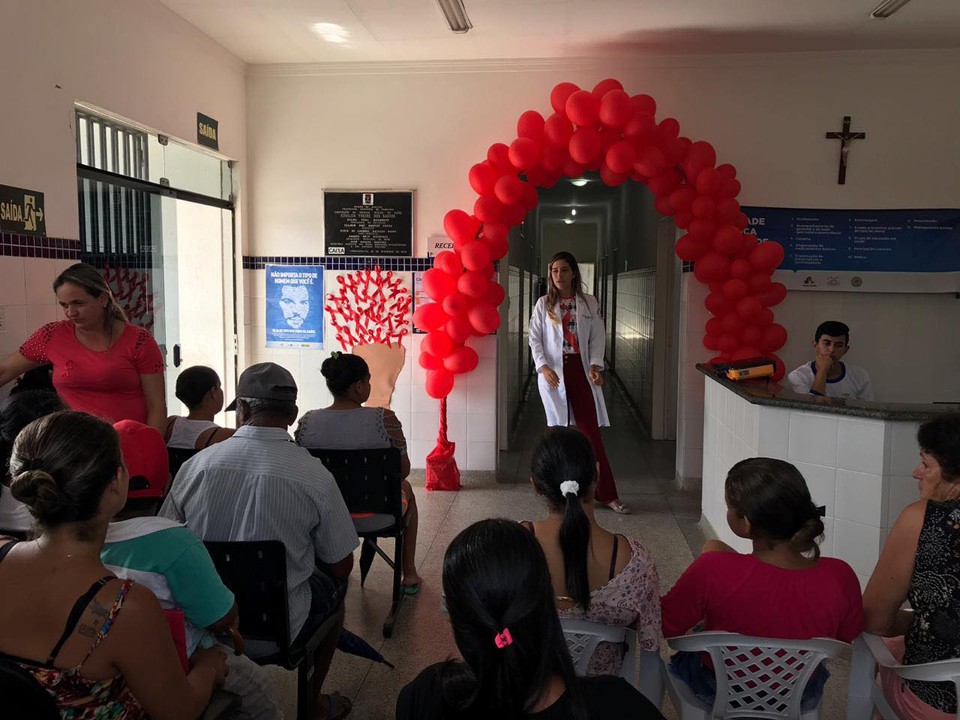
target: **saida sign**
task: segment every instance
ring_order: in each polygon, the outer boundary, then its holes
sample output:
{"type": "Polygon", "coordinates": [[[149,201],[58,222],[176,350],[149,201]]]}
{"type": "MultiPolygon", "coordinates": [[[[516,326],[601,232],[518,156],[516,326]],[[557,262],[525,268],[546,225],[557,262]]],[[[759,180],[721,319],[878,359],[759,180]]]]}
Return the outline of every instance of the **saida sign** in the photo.
{"type": "Polygon", "coordinates": [[[28,235],[41,236],[46,236],[43,193],[4,185],[0,185],[0,232],[28,235]]]}

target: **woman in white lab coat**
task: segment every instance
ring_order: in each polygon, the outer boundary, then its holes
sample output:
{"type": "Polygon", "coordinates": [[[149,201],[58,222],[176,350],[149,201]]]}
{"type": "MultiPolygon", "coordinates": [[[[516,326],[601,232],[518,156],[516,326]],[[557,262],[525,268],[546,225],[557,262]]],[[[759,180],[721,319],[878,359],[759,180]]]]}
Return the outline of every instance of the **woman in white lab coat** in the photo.
{"type": "Polygon", "coordinates": [[[550,259],[547,294],[539,299],[530,321],[529,342],[538,376],[538,384],[549,426],[575,425],[590,441],[600,467],[595,499],[619,513],[630,512],[620,500],[599,431],[599,426],[610,426],[602,392],[605,343],[605,328],[596,298],[583,292],[580,272],[575,257],[568,252],[559,252],[550,259]]]}

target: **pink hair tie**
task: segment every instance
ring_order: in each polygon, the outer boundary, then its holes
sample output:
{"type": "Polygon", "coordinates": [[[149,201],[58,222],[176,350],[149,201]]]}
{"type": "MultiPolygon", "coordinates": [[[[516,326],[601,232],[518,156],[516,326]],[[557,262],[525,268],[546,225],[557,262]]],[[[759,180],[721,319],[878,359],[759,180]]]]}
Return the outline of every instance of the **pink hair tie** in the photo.
{"type": "Polygon", "coordinates": [[[504,628],[502,632],[496,635],[494,641],[497,648],[502,649],[512,644],[513,640],[512,636],[508,628],[504,628]]]}

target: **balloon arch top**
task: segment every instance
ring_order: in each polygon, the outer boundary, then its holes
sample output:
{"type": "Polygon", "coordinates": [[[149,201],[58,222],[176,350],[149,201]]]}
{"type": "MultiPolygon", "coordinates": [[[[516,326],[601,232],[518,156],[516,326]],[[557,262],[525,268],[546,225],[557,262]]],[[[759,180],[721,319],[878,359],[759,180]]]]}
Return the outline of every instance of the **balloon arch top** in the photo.
{"type": "Polygon", "coordinates": [[[629,95],[618,81],[608,78],[588,92],[571,83],[559,83],[549,95],[554,112],[546,119],[534,109],[520,114],[516,139],[508,145],[499,142],[489,147],[486,159],[469,168],[469,184],[479,195],[470,214],[457,208],[444,217],[444,228],[455,248],[438,254],[423,278],[423,289],[435,302],[418,307],[413,317],[417,328],[426,331],[418,361],[426,370],[426,390],[431,397],[443,399],[452,391],[456,375],[470,373],[478,364],[478,355],[467,343],[470,337],[488,335],[501,323],[498,308],[506,292],[493,278],[493,263],[508,254],[508,228],[520,224],[538,202],[537,187],[551,187],[563,177],[574,178],[598,169],[603,182],[612,188],[632,179],[646,184],[656,197],[656,209],[663,215],[673,216],[676,226],[686,231],[674,248],[681,259],[695,262],[694,276],[711,289],[704,304],[712,316],[706,323],[703,345],[718,353],[713,363],[764,356],[775,360],[777,381],[784,375],[783,363],[774,353],[786,343],[786,328],[776,323],[771,309],[786,297],[786,288],[771,277],[784,258],[783,248],[776,242],[758,243],[756,236],[744,232],[749,223],[737,200],[741,187],[732,164],[719,164],[711,143],[683,138],[676,118],[656,119],[656,103],[649,95],[629,95]]]}

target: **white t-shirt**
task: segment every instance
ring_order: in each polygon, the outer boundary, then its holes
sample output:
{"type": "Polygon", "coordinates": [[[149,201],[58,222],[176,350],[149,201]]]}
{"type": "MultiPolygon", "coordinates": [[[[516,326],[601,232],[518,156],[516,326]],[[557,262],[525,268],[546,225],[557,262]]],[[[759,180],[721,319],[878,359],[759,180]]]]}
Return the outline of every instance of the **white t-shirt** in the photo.
{"type": "MultiPolygon", "coordinates": [[[[870,378],[867,372],[858,366],[847,364],[841,362],[841,375],[835,379],[826,379],[826,396],[837,398],[849,398],[865,400],[873,400],[873,393],[870,378]]],[[[812,362],[799,367],[788,375],[788,380],[794,391],[799,394],[810,394],[816,373],[816,363],[812,362]]]]}

